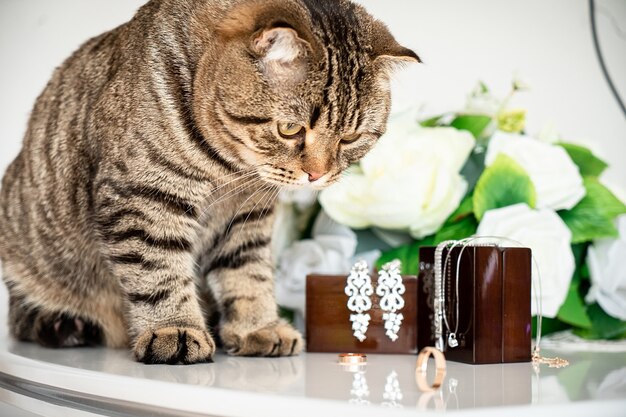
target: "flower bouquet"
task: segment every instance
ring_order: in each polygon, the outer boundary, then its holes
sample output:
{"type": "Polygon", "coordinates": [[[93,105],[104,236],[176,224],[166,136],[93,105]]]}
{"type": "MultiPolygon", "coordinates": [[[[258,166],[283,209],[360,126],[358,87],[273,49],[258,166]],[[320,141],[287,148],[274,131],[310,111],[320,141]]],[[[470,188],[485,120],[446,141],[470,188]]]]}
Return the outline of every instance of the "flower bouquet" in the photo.
{"type": "MultiPolygon", "coordinates": [[[[357,165],[350,168],[341,181],[327,189],[303,209],[302,199],[283,200],[281,230],[287,222],[301,227],[291,227],[291,239],[279,238],[277,286],[278,302],[292,309],[302,310],[304,302],[304,280],[307,273],[346,273],[357,252],[379,265],[396,258],[402,260],[403,274],[417,274],[419,247],[435,245],[445,240],[460,239],[473,235],[500,236],[515,240],[532,249],[541,273],[541,299],[544,334],[571,328],[578,336],[590,339],[611,339],[626,338],[626,226],[626,206],[598,179],[608,165],[585,147],[559,140],[533,137],[525,133],[525,110],[508,108],[509,101],[523,86],[514,82],[511,92],[504,100],[496,99],[482,83],[469,95],[466,110],[437,116],[421,121],[407,113],[393,116],[386,132],[372,151],[357,165]]],[[[537,314],[538,306],[532,305],[533,316],[537,314]]]]}

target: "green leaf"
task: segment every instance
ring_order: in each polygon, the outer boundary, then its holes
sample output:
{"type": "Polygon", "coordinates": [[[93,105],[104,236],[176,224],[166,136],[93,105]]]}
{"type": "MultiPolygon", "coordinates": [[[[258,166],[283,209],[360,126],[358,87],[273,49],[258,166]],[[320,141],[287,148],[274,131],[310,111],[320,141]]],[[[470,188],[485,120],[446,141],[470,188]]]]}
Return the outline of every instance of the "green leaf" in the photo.
{"type": "Polygon", "coordinates": [[[480,176],[483,172],[485,168],[485,158],[486,154],[483,149],[479,151],[476,147],[470,154],[467,160],[460,173],[466,180],[468,184],[468,190],[472,191],[474,188],[480,176]]]}
{"type": "Polygon", "coordinates": [[[500,154],[496,159],[492,165],[485,169],[478,181],[474,193],[474,213],[479,221],[486,211],[519,203],[526,203],[531,207],[535,207],[536,195],[534,185],[524,169],[512,159],[504,154],[500,154]]]}
{"type": "Polygon", "coordinates": [[[575,260],[575,264],[577,268],[581,266],[584,266],[586,262],[586,258],[589,245],[588,243],[582,243],[576,244],[571,245],[572,252],[574,256],[575,260]]]}
{"type": "Polygon", "coordinates": [[[421,240],[383,252],[383,253],[376,263],[376,267],[379,269],[386,263],[395,259],[399,259],[402,264],[402,274],[417,275],[419,270],[419,248],[422,246],[432,246],[434,243],[434,237],[431,235],[421,240]]]}
{"type": "Polygon", "coordinates": [[[587,177],[583,179],[586,190],[586,195],[575,207],[570,210],[563,210],[558,213],[572,232],[572,243],[579,243],[601,238],[615,237],[619,234],[614,223],[614,218],[621,214],[626,213],[626,206],[603,185],[594,177],[587,177]]]}
{"type": "MultiPolygon", "coordinates": [[[[543,317],[542,320],[542,337],[546,335],[571,328],[572,327],[556,319],[543,317]]],[[[538,321],[536,316],[532,316],[532,337],[535,338],[537,334],[537,323],[538,321]]]]}
{"type": "Polygon", "coordinates": [[[592,324],[591,329],[574,329],[575,334],[587,339],[619,339],[626,338],[626,321],[622,321],[609,315],[596,303],[594,303],[588,307],[587,312],[592,324]]]}
{"type": "Polygon", "coordinates": [[[612,193],[609,189],[599,182],[598,178],[590,178],[584,178],[584,183],[587,190],[587,194],[593,196],[598,207],[603,211],[605,215],[613,220],[618,216],[622,214],[626,214],[626,205],[612,193]]]}
{"type": "Polygon", "coordinates": [[[587,264],[585,264],[580,267],[580,273],[581,281],[589,281],[590,279],[590,272],[587,264]]]}
{"type": "Polygon", "coordinates": [[[476,233],[478,224],[474,216],[467,216],[456,222],[445,224],[436,234],[434,240],[435,245],[446,240],[459,240],[470,236],[476,233]]]}
{"type": "Polygon", "coordinates": [[[614,237],[618,236],[618,231],[610,218],[609,218],[594,206],[591,202],[582,200],[573,210],[560,211],[559,215],[566,224],[572,233],[572,243],[579,243],[601,238],[614,237]]]}
{"type": "Polygon", "coordinates": [[[477,140],[481,134],[487,126],[491,123],[492,119],[491,117],[483,115],[459,115],[452,121],[450,125],[455,128],[461,130],[468,130],[477,140]]]}
{"type": "Polygon", "coordinates": [[[574,254],[576,268],[575,270],[575,274],[573,279],[579,280],[580,283],[582,283],[582,290],[579,285],[579,293],[584,297],[589,286],[588,282],[590,277],[589,272],[586,261],[587,257],[588,250],[590,243],[588,242],[571,245],[573,256],[574,254]]]}
{"type": "Polygon", "coordinates": [[[442,125],[441,120],[447,115],[440,115],[421,121],[420,124],[423,127],[435,127],[440,126],[442,125]]]}
{"type": "Polygon", "coordinates": [[[466,195],[463,199],[457,208],[449,217],[445,222],[455,222],[460,220],[472,214],[473,214],[473,195],[466,195]]]}
{"type": "Polygon", "coordinates": [[[558,143],[558,145],[564,148],[569,155],[573,162],[577,165],[582,176],[588,176],[597,177],[608,167],[607,163],[595,156],[588,148],[578,145],[567,143],[558,143]]]}
{"type": "Polygon", "coordinates": [[[459,206],[448,218],[440,229],[435,235],[434,240],[435,245],[445,240],[456,240],[471,236],[477,231],[478,224],[473,214],[473,198],[470,194],[462,200],[459,206]]]}
{"type": "Polygon", "coordinates": [[[579,284],[580,278],[576,279],[573,279],[570,285],[566,299],[560,308],[556,318],[568,324],[578,327],[587,329],[591,328],[592,323],[587,314],[586,307],[583,298],[579,292],[579,284]]]}

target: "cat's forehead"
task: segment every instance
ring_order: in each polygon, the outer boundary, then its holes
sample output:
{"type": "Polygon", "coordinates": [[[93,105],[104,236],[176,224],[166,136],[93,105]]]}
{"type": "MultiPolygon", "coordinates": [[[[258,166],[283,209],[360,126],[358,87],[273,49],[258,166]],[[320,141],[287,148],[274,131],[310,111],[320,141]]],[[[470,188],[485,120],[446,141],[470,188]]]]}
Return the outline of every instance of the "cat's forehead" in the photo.
{"type": "Polygon", "coordinates": [[[364,81],[369,70],[371,62],[369,54],[369,33],[366,29],[367,20],[372,18],[362,8],[348,1],[302,0],[310,12],[313,33],[317,36],[323,51],[319,65],[315,66],[322,81],[323,87],[319,101],[311,108],[312,120],[316,124],[338,132],[351,132],[356,130],[363,121],[363,97],[368,94],[364,81]]]}
{"type": "Polygon", "coordinates": [[[362,7],[346,0],[336,0],[332,1],[324,0],[301,0],[308,10],[310,17],[313,31],[320,39],[324,47],[330,47],[345,52],[351,52],[361,54],[366,54],[368,50],[369,40],[367,39],[370,35],[368,25],[373,19],[362,7]]]}
{"type": "Polygon", "coordinates": [[[363,7],[348,0],[300,0],[308,10],[314,23],[321,22],[327,22],[332,25],[339,23],[346,23],[359,24],[363,17],[371,17],[363,7]]]}

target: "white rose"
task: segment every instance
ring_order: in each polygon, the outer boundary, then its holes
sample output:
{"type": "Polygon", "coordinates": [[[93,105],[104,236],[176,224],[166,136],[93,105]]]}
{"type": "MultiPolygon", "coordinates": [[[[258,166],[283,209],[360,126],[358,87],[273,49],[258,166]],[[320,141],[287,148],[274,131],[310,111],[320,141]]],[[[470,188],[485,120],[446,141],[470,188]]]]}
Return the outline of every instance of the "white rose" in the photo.
{"type": "MultiPolygon", "coordinates": [[[[523,203],[487,211],[484,215],[477,230],[477,236],[492,236],[503,237],[515,240],[530,248],[539,267],[541,280],[541,303],[543,316],[552,318],[556,316],[567,295],[569,287],[575,268],[575,260],[570,246],[571,238],[571,231],[554,211],[549,209],[534,210],[523,203]]],[[[535,294],[539,294],[535,285],[538,277],[536,269],[533,262],[533,281],[532,314],[536,315],[538,311],[535,300],[535,294]]]]}
{"type": "MultiPolygon", "coordinates": [[[[276,276],[276,282],[275,291],[278,304],[295,310],[303,314],[305,305],[305,292],[306,276],[313,273],[322,274],[348,274],[355,260],[355,252],[357,244],[356,234],[349,228],[335,222],[322,211],[316,220],[312,232],[312,239],[299,240],[294,243],[280,254],[276,276]]],[[[380,255],[380,251],[374,251],[370,253],[358,254],[358,258],[364,258],[370,266],[380,255]]]]}
{"type": "Polygon", "coordinates": [[[626,214],[618,218],[619,237],[615,239],[604,239],[595,241],[589,249],[587,260],[591,277],[592,285],[585,301],[590,302],[597,301],[604,311],[610,315],[626,321],[626,214]]]}
{"type": "Polygon", "coordinates": [[[407,230],[417,239],[436,232],[448,216],[457,208],[467,189],[467,183],[459,173],[474,145],[474,140],[470,133],[452,128],[422,128],[413,120],[399,119],[391,122],[386,133],[375,147],[361,162],[361,167],[349,170],[340,182],[323,191],[320,196],[320,202],[328,214],[338,222],[354,228],[363,228],[371,226],[395,230],[407,230]]]}
{"type": "Polygon", "coordinates": [[[487,166],[491,165],[500,153],[506,154],[523,167],[531,179],[535,187],[537,195],[537,208],[549,208],[554,210],[571,209],[584,197],[586,193],[579,170],[567,153],[562,147],[546,143],[525,135],[504,133],[498,130],[492,137],[489,144],[485,162],[487,166]]]}

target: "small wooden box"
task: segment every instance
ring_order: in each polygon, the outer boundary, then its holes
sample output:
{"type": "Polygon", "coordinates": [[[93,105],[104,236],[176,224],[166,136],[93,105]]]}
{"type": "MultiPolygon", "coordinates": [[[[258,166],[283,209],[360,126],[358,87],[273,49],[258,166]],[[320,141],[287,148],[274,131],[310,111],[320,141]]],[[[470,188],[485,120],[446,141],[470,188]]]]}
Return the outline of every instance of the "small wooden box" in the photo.
{"type": "MultiPolygon", "coordinates": [[[[379,298],[374,291],[372,295],[372,307],[368,312],[371,318],[365,340],[361,342],[354,337],[350,317],[351,312],[347,307],[348,296],[343,292],[346,285],[346,275],[308,275],[306,282],[306,343],[308,352],[337,352],[417,354],[417,276],[402,276],[404,285],[406,290],[403,296],[406,305],[399,312],[403,313],[404,318],[398,334],[398,339],[394,342],[385,334],[384,323],[382,317],[383,313],[379,305],[379,298]]],[[[377,277],[374,273],[372,277],[372,284],[376,289],[377,277]]]]}
{"type": "MultiPolygon", "coordinates": [[[[520,362],[531,361],[531,251],[527,248],[513,248],[490,246],[469,246],[461,253],[461,247],[453,248],[449,258],[448,270],[452,273],[442,277],[445,294],[446,313],[451,327],[455,329],[457,297],[459,306],[458,347],[445,349],[446,359],[473,364],[520,362]],[[460,261],[459,271],[458,296],[456,292],[456,271],[460,261]]],[[[418,308],[420,312],[418,343],[419,347],[434,346],[433,303],[434,285],[434,247],[421,247],[420,252],[420,284],[418,300],[418,308]]],[[[442,258],[442,268],[448,251],[444,250],[442,258]]],[[[444,340],[448,335],[444,323],[444,340]]]]}

